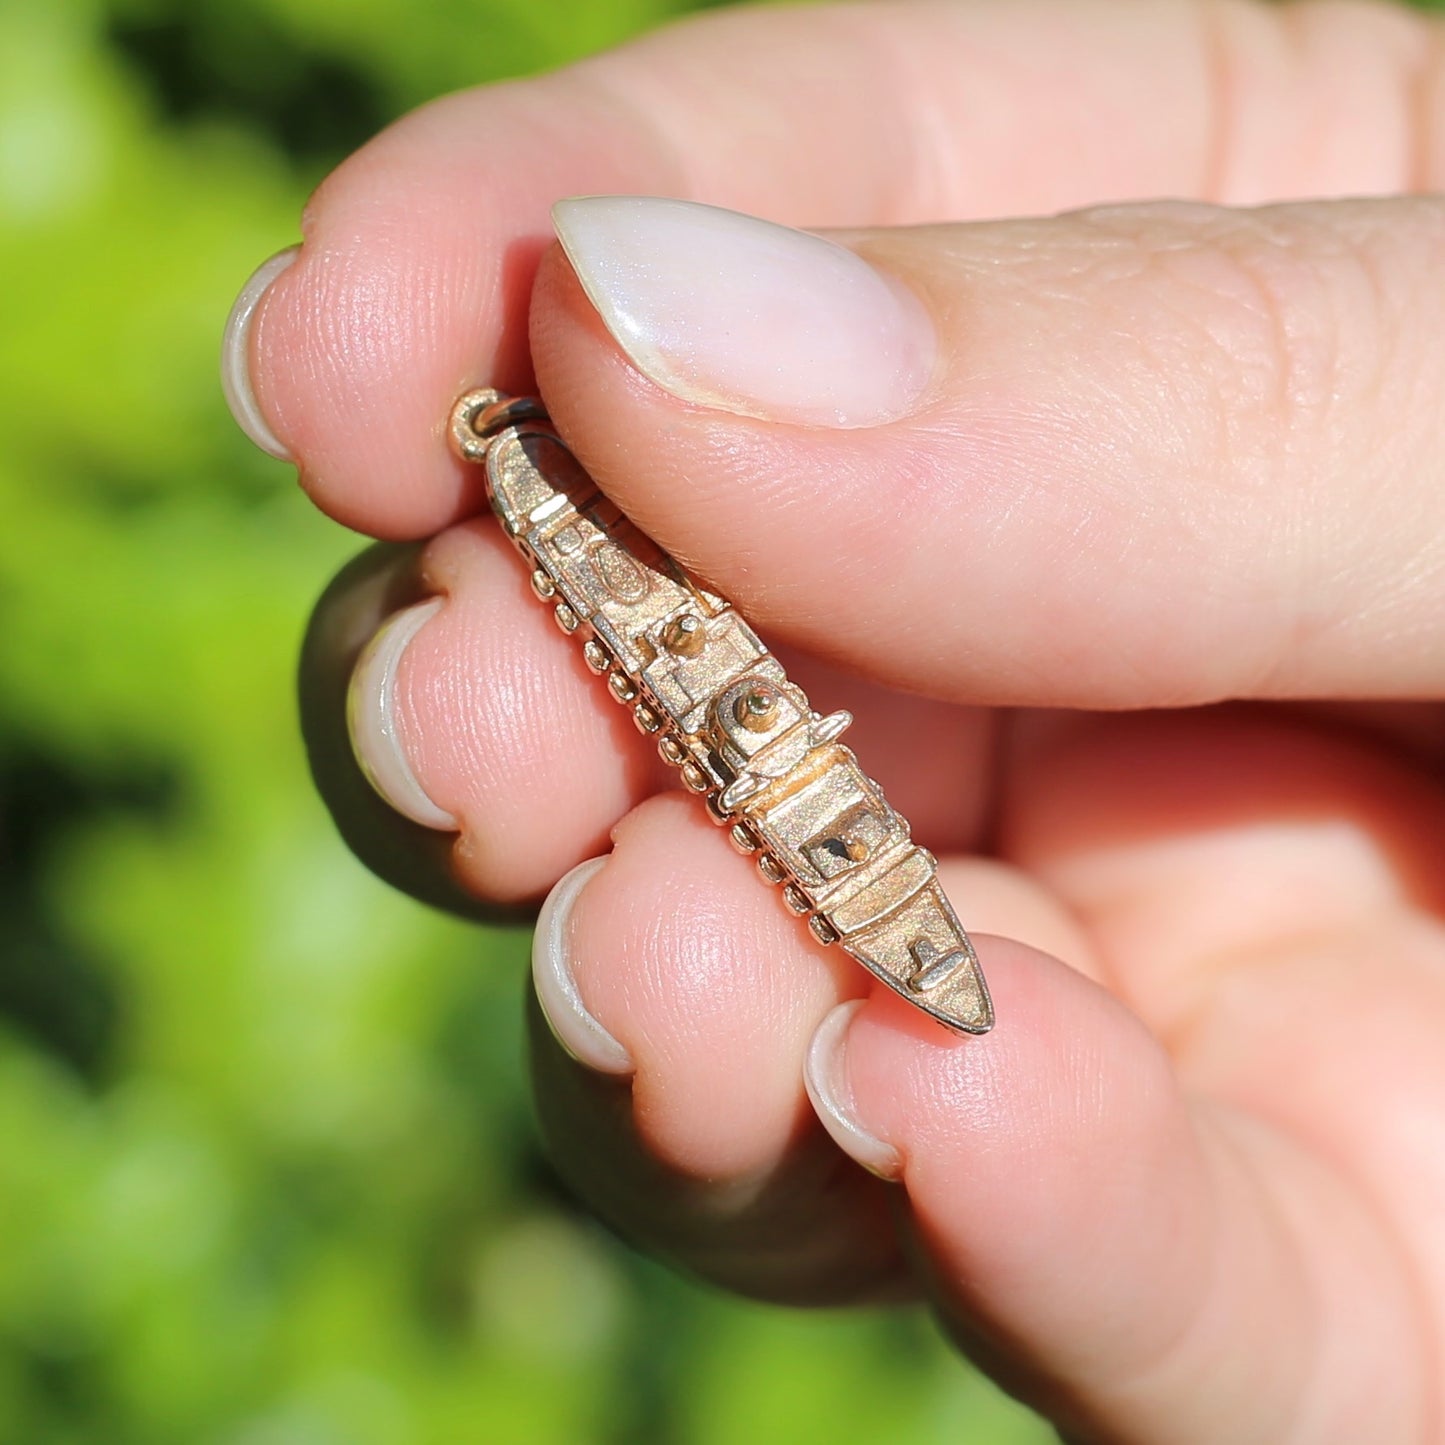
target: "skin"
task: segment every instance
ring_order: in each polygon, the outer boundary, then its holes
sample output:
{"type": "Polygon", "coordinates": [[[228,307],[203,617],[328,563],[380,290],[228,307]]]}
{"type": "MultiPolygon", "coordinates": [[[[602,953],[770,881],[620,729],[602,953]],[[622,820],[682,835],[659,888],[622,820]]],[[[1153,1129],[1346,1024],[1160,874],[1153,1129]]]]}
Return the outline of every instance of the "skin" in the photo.
{"type": "Polygon", "coordinates": [[[926,1295],[962,1348],[1079,1442],[1434,1442],[1445,1438],[1445,877],[1442,873],[1445,520],[1439,418],[1445,411],[1445,208],[1445,45],[1426,19],[1371,5],[979,2],[712,14],[552,77],[454,95],[404,119],[345,162],[307,207],[302,257],[263,300],[252,345],[256,395],[319,506],[363,533],[429,545],[378,557],[331,593],[302,677],[314,746],[336,737],[337,678],[384,605],[439,591],[449,599],[399,667],[399,724],[421,785],[463,823],[453,845],[357,802],[359,780],[333,764],[322,785],[375,867],[434,900],[525,904],[580,859],[614,850],[575,905],[576,977],[587,1006],[637,1062],[630,1086],[581,1069],[532,1020],[539,1109],[557,1164],[583,1195],[641,1244],[743,1293],[804,1303],[926,1295]],[[884,1184],[848,1162],[815,1123],[800,1085],[803,1052],[823,1015],[867,986],[848,960],[813,947],[689,802],[667,792],[643,745],[554,632],[439,433],[454,394],[477,382],[539,389],[583,460],[626,512],[746,609],[821,706],[853,709],[857,750],[944,865],[991,982],[1000,1024],[983,1040],[949,1037],[888,996],[871,996],[848,1028],[844,1066],[859,1121],[903,1156],[902,1183],[884,1184]],[[548,240],[546,207],[557,196],[606,190],[678,195],[830,228],[921,295],[940,328],[941,372],[916,414],[880,428],[828,433],[682,405],[630,369],[548,240]],[[818,605],[842,574],[847,609],[818,605]],[[809,545],[826,506],[830,546],[809,545]]]}

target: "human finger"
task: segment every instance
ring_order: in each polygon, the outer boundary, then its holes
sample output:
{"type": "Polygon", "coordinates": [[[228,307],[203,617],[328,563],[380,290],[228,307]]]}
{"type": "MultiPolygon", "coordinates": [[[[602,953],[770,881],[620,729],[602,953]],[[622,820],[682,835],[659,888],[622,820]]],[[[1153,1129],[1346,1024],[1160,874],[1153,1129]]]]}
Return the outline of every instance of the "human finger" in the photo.
{"type": "Polygon", "coordinates": [[[1271,198],[1431,186],[1437,109],[1421,104],[1441,63],[1429,20],[1383,7],[1047,0],[999,3],[745,9],[699,17],[551,76],[459,94],[414,112],[360,150],[321,185],[302,218],[303,246],[258,272],[229,328],[226,369],[238,417],[268,450],[297,460],[310,493],[334,517],[379,537],[420,538],[477,508],[476,481],[445,453],[440,424],[457,392],[479,381],[518,390],[529,385],[525,316],[535,265],[547,239],[546,208],[561,195],[615,191],[687,196],[811,226],[881,225],[1051,211],[1089,201],[1170,194],[1245,204],[1271,198]]]}
{"type": "MultiPolygon", "coordinates": [[[[543,1130],[558,1168],[588,1202],[626,1235],[685,1268],[744,1294],[799,1303],[833,1303],[897,1293],[908,1287],[879,1182],[849,1164],[820,1131],[803,1095],[802,1055],[817,1024],[833,1005],[866,989],[866,974],[841,951],[821,949],[684,795],[650,798],[618,826],[613,853],[580,866],[556,887],[542,910],[534,948],[536,995],[551,1030],[534,1031],[533,1072],[543,1130]]],[[[970,918],[1087,952],[1067,914],[1021,876],[993,864],[944,862],[940,876],[970,918]]]]}
{"type": "Polygon", "coordinates": [[[1431,695],[1445,688],[1445,479],[1437,418],[1445,401],[1445,302],[1433,279],[1445,230],[1445,203],[1431,198],[1301,204],[1246,211],[1168,204],[1115,207],[1042,220],[850,233],[838,242],[689,203],[625,197],[575,200],[557,207],[566,253],[552,252],[538,281],[531,331],[539,382],[555,420],[604,490],[646,531],[776,633],[897,685],[981,702],[1129,708],[1247,697],[1431,695]]]}
{"type": "Polygon", "coordinates": [[[424,603],[427,593],[418,571],[419,547],[376,543],[348,563],[330,583],[312,611],[302,647],[297,676],[300,725],[313,780],[343,838],[361,861],[395,886],[432,905],[477,918],[493,917],[494,908],[463,887],[448,865],[452,838],[402,815],[365,777],[354,754],[348,727],[348,696],[356,663],[388,618],[424,603]]]}
{"type": "Polygon", "coordinates": [[[811,1090],[836,1139],[854,1156],[887,1162],[905,1190],[917,1259],[942,1317],[963,1346],[1012,1391],[1047,1414],[1070,1440],[1196,1442],[1296,1438],[1319,1442],[1427,1439],[1433,1362],[1423,1352],[1415,1284],[1397,1241],[1355,1185],[1297,1138],[1235,1109],[1191,1099],[1180,1089],[1163,1048],[1113,996],[1071,968],[1015,942],[976,938],[1000,1021],[983,1039],[949,1039],[884,994],[838,1008],[822,1026],[808,1058],[811,1090]]]}
{"type": "MultiPolygon", "coordinates": [[[[422,855],[421,867],[440,867],[468,893],[494,902],[519,903],[538,896],[569,866],[603,846],[613,821],[663,781],[663,765],[623,712],[600,695],[573,648],[566,646],[527,590],[525,576],[489,519],[450,528],[418,555],[411,605],[378,621],[370,642],[355,651],[346,695],[331,689],[323,702],[334,736],[338,717],[347,716],[358,762],[389,809],[370,813],[372,832],[386,838],[392,856],[410,847],[422,855]]],[[[335,668],[313,655],[302,669],[335,668]]]]}
{"type": "MultiPolygon", "coordinates": [[[[376,547],[345,569],[316,609],[301,662],[302,717],[315,778],[349,844],[381,875],[425,900],[473,913],[479,901],[515,903],[538,897],[568,868],[605,848],[610,827],[635,803],[674,780],[649,739],[641,736],[532,595],[523,569],[489,518],[451,528],[425,547],[376,547]]],[[[845,704],[855,715],[854,737],[918,837],[942,851],[977,846],[990,809],[994,721],[984,713],[897,694],[795,652],[786,658],[790,674],[820,702],[845,704]]]]}

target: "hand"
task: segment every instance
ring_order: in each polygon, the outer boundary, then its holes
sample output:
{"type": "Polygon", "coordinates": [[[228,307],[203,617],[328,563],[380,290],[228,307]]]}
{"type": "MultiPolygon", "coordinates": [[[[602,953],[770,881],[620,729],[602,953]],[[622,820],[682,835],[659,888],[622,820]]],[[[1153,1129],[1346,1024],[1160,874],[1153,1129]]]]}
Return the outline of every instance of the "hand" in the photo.
{"type": "Polygon", "coordinates": [[[534,1030],[538,1102],[557,1164],[585,1197],[639,1242],[732,1289],[801,1303],[927,1295],[968,1353],[1077,1440],[1422,1442],[1441,1439],[1445,1281],[1445,798],[1438,777],[1445,690],[1445,202],[1422,195],[1445,167],[1439,32],[1388,8],[997,2],[714,14],[555,76],[447,98],[392,127],[328,179],[305,215],[305,245],[237,332],[239,403],[329,514],[378,538],[435,540],[374,554],[338,582],[313,627],[305,681],[323,786],[357,849],[418,894],[466,908],[550,895],[538,927],[537,978],[556,1035],[534,1030]],[[950,1037],[809,941],[689,800],[671,794],[645,743],[560,641],[440,432],[455,393],[480,382],[540,392],[586,466],[639,525],[737,601],[820,706],[853,709],[857,753],[932,849],[991,981],[999,1023],[985,1039],[950,1037]],[[358,645],[386,612],[417,599],[361,685],[392,720],[368,760],[406,821],[361,792],[341,746],[340,697],[358,645]],[[686,196],[797,224],[852,228],[831,244],[728,218],[591,202],[563,212],[571,263],[548,241],[556,197],[609,191],[686,196]],[[1104,200],[1122,204],[1054,218],[958,223],[1104,200]],[[1378,199],[1243,207],[1301,197],[1369,193],[1378,199]]]}

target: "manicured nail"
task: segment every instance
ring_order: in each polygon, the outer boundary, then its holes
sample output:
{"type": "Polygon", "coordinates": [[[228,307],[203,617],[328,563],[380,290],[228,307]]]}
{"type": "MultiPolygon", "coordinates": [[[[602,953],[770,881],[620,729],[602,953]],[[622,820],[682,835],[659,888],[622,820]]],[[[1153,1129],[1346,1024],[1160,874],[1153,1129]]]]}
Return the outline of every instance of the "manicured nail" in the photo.
{"type": "Polygon", "coordinates": [[[556,233],[587,295],[615,340],[642,374],[685,401],[767,419],[842,428],[874,425],[908,413],[930,381],[936,352],[935,330],[923,306],[907,288],[834,241],[727,210],[690,202],[627,196],[599,196],[561,200],[552,210],[556,233]]]}
{"type": "Polygon", "coordinates": [[[261,299],[273,281],[295,261],[300,251],[299,244],[277,253],[262,264],[248,280],[234,303],[226,323],[221,350],[221,379],[224,394],[234,419],[245,434],[257,447],[282,461],[292,461],[290,453],[274,434],[259,409],[252,385],[250,367],[250,340],[253,320],[261,299]]]}
{"type": "Polygon", "coordinates": [[[604,1074],[628,1076],[636,1069],[628,1050],[585,1008],[573,971],[571,915],[578,894],[608,860],[605,856],[583,862],[569,871],[549,893],[538,916],[532,953],[534,987],[543,1014],[557,1042],[575,1061],[604,1074]]]}
{"type": "Polygon", "coordinates": [[[859,1164],[884,1180],[896,1180],[902,1175],[903,1161],[898,1150],[866,1129],[858,1122],[845,1067],[845,1036],[856,1014],[867,1001],[859,998],[836,1006],[824,1019],[814,1034],[804,1061],[804,1080],[806,1091],[823,1126],[841,1149],[859,1164]]]}
{"type": "Polygon", "coordinates": [[[348,696],[347,718],[353,749],[359,765],[378,793],[396,810],[419,824],[438,830],[456,830],[457,818],[431,800],[417,781],[400,736],[395,715],[395,689],[398,666],[405,651],[418,632],[441,608],[445,599],[437,597],[394,614],[374,636],[354,665],[348,696]]]}

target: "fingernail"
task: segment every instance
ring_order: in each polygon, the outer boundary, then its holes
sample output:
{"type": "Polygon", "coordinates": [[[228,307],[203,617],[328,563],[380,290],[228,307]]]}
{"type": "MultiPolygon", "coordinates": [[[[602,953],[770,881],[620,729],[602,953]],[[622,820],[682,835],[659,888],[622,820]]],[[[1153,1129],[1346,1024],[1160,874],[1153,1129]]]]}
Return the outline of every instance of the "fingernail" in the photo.
{"type": "Polygon", "coordinates": [[[849,1027],[866,1000],[857,999],[836,1006],[824,1019],[814,1034],[805,1057],[804,1080],[806,1091],[823,1126],[840,1148],[860,1165],[884,1180],[895,1181],[902,1175],[903,1161],[898,1149],[868,1131],[858,1122],[845,1068],[845,1037],[849,1027]]]}
{"type": "Polygon", "coordinates": [[[604,856],[583,862],[569,871],[548,894],[538,917],[532,953],[534,987],[543,1015],[560,1046],[577,1062],[607,1075],[629,1076],[636,1070],[628,1050],[587,1010],[577,986],[573,970],[571,915],[578,894],[608,860],[604,856]]]}
{"type": "Polygon", "coordinates": [[[457,818],[431,800],[416,779],[399,733],[395,713],[395,689],[398,666],[405,651],[418,632],[441,608],[445,599],[436,597],[393,615],[372,638],[353,669],[347,700],[347,720],[354,753],[362,770],[381,797],[405,817],[436,830],[456,830],[457,818]]]}
{"type": "Polygon", "coordinates": [[[233,417],[243,432],[257,447],[281,461],[292,461],[290,453],[274,434],[259,409],[252,384],[250,366],[250,337],[255,313],[263,296],[273,281],[295,261],[301,249],[298,244],[273,255],[254,272],[237,297],[226,322],[221,349],[221,379],[224,394],[233,417]]]}
{"type": "Polygon", "coordinates": [[[682,400],[766,419],[843,428],[875,425],[908,413],[929,382],[937,349],[932,323],[920,301],[899,282],[873,268],[856,253],[830,240],[724,209],[683,201],[637,197],[598,196],[563,200],[552,208],[555,230],[580,282],[614,339],[641,373],[682,400]]]}

